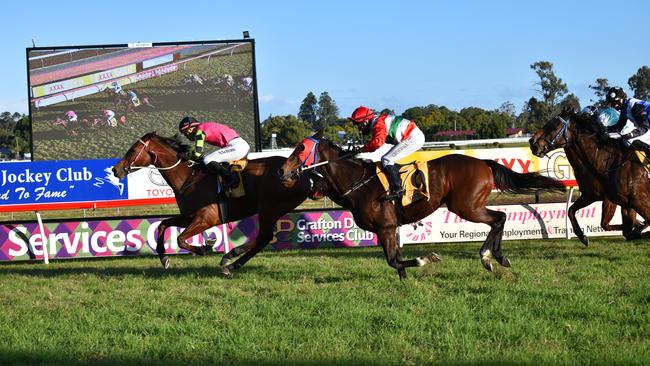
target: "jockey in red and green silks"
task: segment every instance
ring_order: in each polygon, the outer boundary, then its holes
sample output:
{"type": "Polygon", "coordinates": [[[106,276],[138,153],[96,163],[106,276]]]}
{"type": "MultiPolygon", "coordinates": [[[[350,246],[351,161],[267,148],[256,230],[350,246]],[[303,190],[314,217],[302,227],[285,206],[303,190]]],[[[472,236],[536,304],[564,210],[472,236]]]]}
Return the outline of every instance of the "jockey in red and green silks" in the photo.
{"type": "Polygon", "coordinates": [[[363,152],[371,152],[387,150],[381,157],[381,163],[388,176],[391,193],[384,198],[389,200],[400,198],[404,194],[399,173],[399,169],[395,164],[399,160],[422,148],[426,137],[413,121],[390,114],[381,114],[367,107],[360,106],[352,113],[351,120],[363,134],[371,135],[370,139],[363,147],[363,152]]]}

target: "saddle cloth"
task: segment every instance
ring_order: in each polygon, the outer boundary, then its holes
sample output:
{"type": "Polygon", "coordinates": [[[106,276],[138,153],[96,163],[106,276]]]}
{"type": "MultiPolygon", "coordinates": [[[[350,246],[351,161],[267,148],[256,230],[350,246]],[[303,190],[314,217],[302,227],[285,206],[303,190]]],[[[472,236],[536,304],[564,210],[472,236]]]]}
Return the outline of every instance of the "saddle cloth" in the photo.
{"type": "MultiPolygon", "coordinates": [[[[429,199],[429,190],[428,165],[426,161],[414,162],[416,161],[400,166],[400,175],[402,182],[402,186],[406,193],[402,197],[402,206],[407,206],[422,199],[429,199]]],[[[376,163],[376,173],[385,191],[389,193],[389,182],[387,177],[382,168],[380,163],[376,163]]]]}

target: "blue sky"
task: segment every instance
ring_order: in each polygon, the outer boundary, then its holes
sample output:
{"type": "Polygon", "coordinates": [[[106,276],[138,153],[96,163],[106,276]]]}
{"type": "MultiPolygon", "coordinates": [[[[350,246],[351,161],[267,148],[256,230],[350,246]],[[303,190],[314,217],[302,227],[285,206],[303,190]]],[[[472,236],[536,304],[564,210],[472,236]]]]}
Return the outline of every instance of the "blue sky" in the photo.
{"type": "Polygon", "coordinates": [[[556,72],[585,106],[594,96],[587,86],[599,77],[607,77],[612,85],[627,86],[627,79],[643,65],[650,65],[650,44],[647,40],[649,3],[641,1],[476,1],[290,1],[190,1],[172,2],[140,1],[8,1],[3,3],[3,31],[0,37],[4,57],[0,58],[2,81],[0,85],[0,110],[27,112],[25,50],[34,39],[37,46],[49,46],[124,43],[139,41],[157,42],[226,39],[239,39],[246,29],[256,41],[256,55],[261,119],[271,115],[297,114],[299,104],[309,91],[319,94],[327,90],[339,107],[342,115],[348,115],[360,104],[376,108],[390,108],[398,112],[413,106],[435,104],[458,110],[469,105],[493,110],[506,101],[514,103],[519,113],[524,102],[535,93],[536,75],[528,66],[539,59],[554,62],[556,72]]]}

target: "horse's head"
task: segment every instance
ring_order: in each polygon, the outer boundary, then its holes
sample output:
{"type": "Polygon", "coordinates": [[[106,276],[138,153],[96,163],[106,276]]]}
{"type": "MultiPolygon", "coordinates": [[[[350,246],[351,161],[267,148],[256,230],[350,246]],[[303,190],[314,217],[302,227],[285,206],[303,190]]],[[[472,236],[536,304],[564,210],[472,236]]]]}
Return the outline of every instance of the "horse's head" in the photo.
{"type": "Polygon", "coordinates": [[[120,179],[132,172],[148,166],[152,165],[161,170],[167,170],[172,169],[179,165],[181,161],[185,160],[189,147],[181,142],[177,137],[169,138],[158,136],[154,131],[146,134],[135,142],[127,151],[125,155],[112,169],[114,175],[120,179]]]}
{"type": "Polygon", "coordinates": [[[571,119],[575,117],[575,113],[569,110],[565,110],[550,120],[540,129],[533,134],[529,141],[531,151],[535,156],[542,157],[551,151],[560,148],[562,148],[569,144],[569,126],[571,122],[571,119]]]}
{"type": "Polygon", "coordinates": [[[304,171],[310,169],[315,169],[317,166],[325,164],[328,160],[338,157],[341,153],[341,149],[329,140],[322,137],[322,130],[310,137],[306,138],[298,144],[292,153],[283,164],[278,171],[279,176],[282,181],[284,186],[287,187],[304,171]]]}
{"type": "Polygon", "coordinates": [[[147,166],[153,163],[156,156],[152,149],[153,139],[156,135],[154,131],[146,134],[139,139],[129,148],[124,156],[112,169],[113,174],[118,178],[121,179],[138,168],[147,166]]]}

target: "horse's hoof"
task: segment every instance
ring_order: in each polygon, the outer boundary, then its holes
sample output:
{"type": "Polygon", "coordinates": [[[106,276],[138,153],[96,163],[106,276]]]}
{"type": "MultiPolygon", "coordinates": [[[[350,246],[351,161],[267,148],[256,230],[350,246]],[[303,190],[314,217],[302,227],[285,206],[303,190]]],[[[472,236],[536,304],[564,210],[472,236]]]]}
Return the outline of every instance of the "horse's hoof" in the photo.
{"type": "Polygon", "coordinates": [[[581,241],[585,247],[588,247],[589,245],[589,238],[585,236],[581,241]]]}
{"type": "Polygon", "coordinates": [[[164,269],[166,270],[168,269],[170,265],[170,261],[168,257],[164,256],[165,257],[160,258],[161,263],[164,269]]]}
{"type": "Polygon", "coordinates": [[[223,267],[227,266],[231,263],[231,259],[224,256],[221,260],[220,262],[220,266],[223,267]]]}
{"type": "Polygon", "coordinates": [[[232,274],[232,273],[228,267],[230,267],[226,265],[221,267],[221,273],[226,276],[231,276],[232,274]]]}
{"type": "Polygon", "coordinates": [[[405,280],[407,277],[407,275],[405,269],[401,269],[397,271],[399,272],[398,273],[400,280],[401,281],[405,280]]]}
{"type": "Polygon", "coordinates": [[[481,260],[482,263],[484,268],[489,271],[492,272],[493,270],[493,265],[489,257],[483,257],[481,260]]]}
{"type": "Polygon", "coordinates": [[[511,263],[507,257],[503,256],[504,257],[497,258],[497,260],[500,265],[504,267],[511,267],[511,263]]]}
{"type": "Polygon", "coordinates": [[[437,253],[433,252],[432,252],[426,257],[432,262],[437,262],[442,261],[442,259],[437,253]]]}

